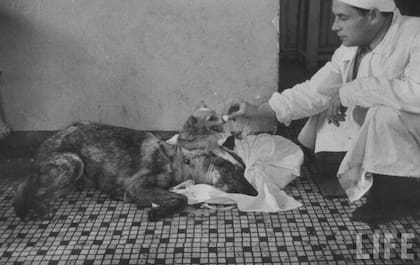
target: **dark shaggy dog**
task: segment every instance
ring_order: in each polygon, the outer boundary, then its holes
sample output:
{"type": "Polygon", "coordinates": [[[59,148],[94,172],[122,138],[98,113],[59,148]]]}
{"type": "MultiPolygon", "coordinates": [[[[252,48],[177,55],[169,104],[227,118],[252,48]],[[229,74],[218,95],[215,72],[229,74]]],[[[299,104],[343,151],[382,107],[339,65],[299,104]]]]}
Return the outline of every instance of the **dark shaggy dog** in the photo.
{"type": "MultiPolygon", "coordinates": [[[[211,184],[227,192],[235,192],[256,195],[256,190],[244,179],[244,165],[238,157],[225,148],[218,148],[216,153],[209,150],[191,148],[187,149],[180,145],[171,145],[151,134],[126,128],[112,126],[94,123],[82,122],[73,125],[57,133],[41,144],[35,157],[35,172],[31,175],[26,177],[17,189],[13,204],[15,212],[23,221],[32,210],[38,215],[43,216],[51,213],[51,204],[55,199],[79,187],[94,187],[109,194],[114,199],[125,199],[133,202],[140,208],[151,207],[152,203],[158,205],[148,211],[149,220],[154,221],[158,220],[181,210],[187,205],[187,198],[183,195],[168,191],[169,188],[191,178],[196,183],[211,184]]],[[[198,120],[193,118],[195,126],[198,120]]]]}

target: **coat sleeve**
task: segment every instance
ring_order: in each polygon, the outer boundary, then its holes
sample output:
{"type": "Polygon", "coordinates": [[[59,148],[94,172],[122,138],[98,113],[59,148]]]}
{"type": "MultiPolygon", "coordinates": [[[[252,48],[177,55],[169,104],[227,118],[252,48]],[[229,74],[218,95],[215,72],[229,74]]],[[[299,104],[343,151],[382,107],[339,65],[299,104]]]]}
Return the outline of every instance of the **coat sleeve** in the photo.
{"type": "Polygon", "coordinates": [[[359,78],[351,82],[344,85],[340,90],[340,98],[344,106],[359,106],[368,108],[374,106],[382,105],[394,108],[398,110],[414,113],[420,113],[420,33],[412,40],[410,47],[407,51],[409,52],[406,66],[402,69],[401,74],[396,77],[392,77],[384,75],[380,76],[365,77],[359,78]]]}
{"type": "Polygon", "coordinates": [[[287,89],[280,93],[276,92],[273,94],[268,103],[276,114],[278,121],[287,125],[293,120],[299,119],[315,115],[327,109],[330,100],[333,95],[338,93],[338,89],[342,86],[342,75],[340,69],[340,61],[342,61],[342,55],[339,48],[333,55],[331,61],[324,66],[309,80],[300,84],[298,84],[291,88],[287,89]]]}

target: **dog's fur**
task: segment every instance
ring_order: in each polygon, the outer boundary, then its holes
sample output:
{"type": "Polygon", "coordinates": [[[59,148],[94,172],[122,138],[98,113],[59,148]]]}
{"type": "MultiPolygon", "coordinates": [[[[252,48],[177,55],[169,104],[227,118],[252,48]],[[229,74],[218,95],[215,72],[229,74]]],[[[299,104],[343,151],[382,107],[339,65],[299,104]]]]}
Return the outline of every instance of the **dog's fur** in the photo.
{"type": "MultiPolygon", "coordinates": [[[[213,153],[212,148],[185,148],[189,141],[183,139],[182,144],[172,145],[151,134],[126,128],[95,123],[81,122],[72,125],[54,135],[42,143],[38,150],[35,160],[35,170],[33,174],[25,178],[23,182],[18,185],[13,204],[15,212],[23,221],[32,210],[41,217],[51,213],[51,204],[57,198],[77,188],[84,187],[94,187],[109,194],[113,199],[120,199],[124,198],[134,203],[140,208],[151,207],[153,203],[158,206],[149,210],[148,215],[150,221],[155,221],[182,210],[187,204],[187,198],[183,195],[171,192],[167,189],[191,178],[196,183],[211,184],[227,192],[235,192],[256,195],[256,191],[246,180],[243,175],[244,171],[243,161],[224,147],[216,147],[217,151],[213,153]]],[[[188,133],[197,133],[197,131],[184,132],[190,128],[187,122],[182,133],[186,138],[188,133]]],[[[207,119],[203,117],[194,117],[195,124],[207,119]]],[[[208,127],[208,122],[203,122],[200,126],[208,127]]]]}

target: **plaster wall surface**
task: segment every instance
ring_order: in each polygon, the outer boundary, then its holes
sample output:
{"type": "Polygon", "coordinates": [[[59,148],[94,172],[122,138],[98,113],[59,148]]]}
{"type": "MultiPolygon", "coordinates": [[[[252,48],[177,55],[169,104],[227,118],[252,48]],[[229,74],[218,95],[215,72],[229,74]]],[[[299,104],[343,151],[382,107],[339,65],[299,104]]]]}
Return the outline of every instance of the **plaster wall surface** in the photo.
{"type": "Polygon", "coordinates": [[[253,100],[267,96],[277,89],[278,71],[278,34],[271,20],[279,13],[279,0],[30,0],[9,0],[0,2],[0,70],[2,74],[0,89],[5,118],[14,130],[56,130],[78,120],[89,120],[145,130],[177,130],[201,100],[221,112],[229,99],[238,98],[253,100]]]}

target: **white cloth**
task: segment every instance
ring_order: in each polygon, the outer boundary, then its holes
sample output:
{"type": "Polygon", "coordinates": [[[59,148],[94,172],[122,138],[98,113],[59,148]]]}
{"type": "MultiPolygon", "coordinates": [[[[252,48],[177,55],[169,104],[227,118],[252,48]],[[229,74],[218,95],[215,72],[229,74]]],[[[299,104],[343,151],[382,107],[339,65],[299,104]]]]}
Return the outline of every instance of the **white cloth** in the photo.
{"type": "Polygon", "coordinates": [[[420,177],[420,117],[418,114],[401,111],[394,108],[382,106],[376,106],[370,108],[360,132],[354,140],[354,144],[345,157],[339,169],[338,174],[339,180],[351,201],[357,200],[372,186],[372,179],[369,174],[363,174],[367,172],[379,174],[406,177],[420,177]]]}
{"type": "MultiPolygon", "coordinates": [[[[350,199],[355,200],[361,197],[371,186],[371,179],[365,177],[364,172],[402,176],[420,177],[419,134],[412,134],[420,129],[420,18],[403,17],[397,9],[394,13],[393,22],[383,40],[369,53],[365,55],[360,64],[357,79],[352,81],[352,71],[357,47],[341,47],[336,50],[331,60],[313,76],[311,80],[287,90],[280,94],[275,92],[269,102],[276,114],[279,121],[287,123],[295,119],[312,116],[299,135],[299,140],[305,145],[318,151],[348,151],[341,165],[338,173],[340,180],[350,199]],[[368,108],[379,107],[387,107],[399,112],[401,129],[396,125],[392,130],[388,128],[376,128],[371,122],[376,120],[367,117],[361,129],[355,120],[360,120],[360,108],[355,106],[368,108]],[[333,124],[328,125],[325,115],[315,115],[325,111],[328,107],[329,99],[339,93],[342,104],[348,107],[346,121],[337,128],[333,124]],[[415,118],[406,118],[405,112],[411,113],[415,118]],[[404,124],[408,119],[411,124],[404,124]],[[412,137],[406,138],[410,132],[412,137]],[[398,157],[403,152],[404,156],[398,157]],[[410,157],[417,159],[406,159],[410,157]]],[[[374,116],[381,111],[376,111],[367,115],[374,116]]]]}
{"type": "Polygon", "coordinates": [[[373,9],[377,9],[382,12],[393,12],[396,8],[396,6],[394,0],[338,0],[340,1],[353,6],[365,9],[369,9],[369,10],[373,9]]]}
{"type": "Polygon", "coordinates": [[[284,187],[300,175],[300,168],[303,162],[303,154],[298,146],[285,138],[280,136],[266,134],[250,135],[243,139],[235,141],[235,151],[242,159],[246,166],[244,176],[255,188],[258,192],[258,196],[252,196],[235,193],[226,193],[212,186],[204,184],[195,184],[189,181],[173,188],[172,191],[186,195],[188,199],[188,204],[194,204],[203,202],[215,204],[237,204],[238,209],[242,211],[269,212],[273,212],[290,210],[301,206],[302,204],[286,194],[283,190],[284,187]]]}

